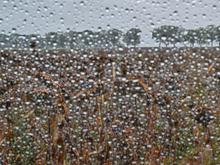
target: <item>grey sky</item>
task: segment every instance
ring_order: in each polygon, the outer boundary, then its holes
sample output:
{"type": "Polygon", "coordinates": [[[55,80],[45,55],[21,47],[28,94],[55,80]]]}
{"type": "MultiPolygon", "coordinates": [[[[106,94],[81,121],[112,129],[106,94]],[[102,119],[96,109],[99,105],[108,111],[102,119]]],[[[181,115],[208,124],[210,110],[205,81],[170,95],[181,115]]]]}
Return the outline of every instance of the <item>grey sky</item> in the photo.
{"type": "Polygon", "coordinates": [[[143,45],[148,45],[152,43],[150,31],[155,27],[166,24],[169,24],[181,26],[188,28],[203,26],[210,24],[220,25],[220,0],[83,0],[7,0],[1,0],[0,5],[0,31],[11,32],[13,28],[17,29],[16,33],[38,33],[43,34],[50,31],[64,31],[68,28],[78,31],[81,31],[86,29],[97,30],[98,26],[104,29],[113,28],[117,28],[125,31],[132,27],[139,27],[142,31],[142,37],[143,45]]]}

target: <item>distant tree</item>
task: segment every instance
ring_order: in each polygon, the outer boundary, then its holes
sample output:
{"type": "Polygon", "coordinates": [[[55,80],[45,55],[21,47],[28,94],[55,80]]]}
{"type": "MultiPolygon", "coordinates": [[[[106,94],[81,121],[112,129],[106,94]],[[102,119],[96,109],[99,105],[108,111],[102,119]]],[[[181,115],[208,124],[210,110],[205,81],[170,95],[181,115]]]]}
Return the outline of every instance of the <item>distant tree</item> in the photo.
{"type": "Polygon", "coordinates": [[[187,37],[188,39],[187,33],[188,35],[188,30],[184,28],[179,28],[179,42],[181,43],[186,47],[188,42],[187,37]]]}
{"type": "Polygon", "coordinates": [[[210,41],[210,43],[213,48],[213,44],[217,37],[217,27],[214,25],[209,25],[206,27],[207,35],[207,39],[209,43],[210,41]]]}
{"type": "Polygon", "coordinates": [[[199,28],[194,30],[196,30],[196,40],[200,47],[204,44],[206,44],[208,41],[208,34],[207,36],[208,33],[206,29],[201,27],[199,28]]]}
{"type": "Polygon", "coordinates": [[[76,48],[79,44],[80,39],[79,38],[79,32],[72,31],[68,31],[70,32],[66,33],[67,41],[70,48],[76,48]]]}
{"type": "Polygon", "coordinates": [[[40,39],[40,35],[35,34],[31,34],[29,35],[28,35],[25,37],[28,42],[29,47],[33,49],[35,52],[36,47],[37,49],[38,43],[39,43],[41,38],[40,39]]]}
{"type": "Polygon", "coordinates": [[[120,39],[122,36],[123,32],[117,29],[112,29],[107,32],[108,38],[113,47],[120,45],[120,39]]]}
{"type": "Polygon", "coordinates": [[[35,50],[37,46],[37,45],[36,41],[31,41],[30,46],[33,50],[34,52],[35,50]]]}
{"type": "Polygon", "coordinates": [[[176,44],[180,42],[181,42],[180,34],[180,30],[179,27],[175,26],[170,26],[170,30],[171,36],[170,34],[168,41],[169,39],[169,42],[174,46],[172,47],[176,47],[176,44]]]}
{"type": "Polygon", "coordinates": [[[47,43],[47,47],[50,48],[57,48],[58,47],[59,37],[58,33],[56,32],[50,32],[46,34],[45,37],[47,43]]]}
{"type": "Polygon", "coordinates": [[[18,48],[19,46],[19,39],[18,39],[20,35],[16,33],[12,33],[9,37],[10,44],[11,48],[18,48]]]}
{"type": "Polygon", "coordinates": [[[188,31],[187,29],[182,37],[184,41],[189,43],[191,47],[195,47],[194,46],[197,41],[197,31],[193,29],[188,29],[188,31]]]}
{"type": "Polygon", "coordinates": [[[60,33],[58,36],[58,42],[57,43],[59,48],[66,48],[68,40],[66,35],[64,33],[60,33]]]}
{"type": "Polygon", "coordinates": [[[136,46],[139,44],[140,44],[140,40],[141,36],[140,37],[141,30],[137,28],[132,28],[126,32],[123,37],[123,42],[126,43],[127,46],[131,45],[136,46]]]}
{"type": "Polygon", "coordinates": [[[217,27],[216,28],[216,41],[218,44],[220,48],[220,26],[219,26],[217,27]]]}
{"type": "Polygon", "coordinates": [[[80,36],[81,40],[86,47],[94,47],[94,32],[90,30],[86,30],[81,33],[81,38],[80,36]]]}
{"type": "Polygon", "coordinates": [[[95,47],[102,48],[109,48],[111,45],[110,39],[108,37],[108,31],[104,30],[102,30],[97,32],[96,32],[94,37],[95,47]]]}
{"type": "Polygon", "coordinates": [[[0,48],[5,48],[9,46],[9,36],[5,34],[0,34],[0,48]]]}
{"type": "Polygon", "coordinates": [[[160,47],[162,43],[165,44],[166,48],[169,44],[172,44],[175,48],[176,44],[176,43],[180,42],[179,27],[170,25],[164,25],[160,27],[153,30],[152,34],[152,38],[156,40],[156,42],[159,42],[159,47],[160,47]]]}
{"type": "Polygon", "coordinates": [[[162,37],[161,33],[162,35],[161,30],[160,28],[155,28],[154,30],[153,28],[152,34],[152,38],[155,39],[156,42],[159,43],[159,47],[161,47],[162,41],[162,37]]]}
{"type": "Polygon", "coordinates": [[[101,33],[99,32],[94,32],[94,47],[100,47],[101,45],[101,33]]]}

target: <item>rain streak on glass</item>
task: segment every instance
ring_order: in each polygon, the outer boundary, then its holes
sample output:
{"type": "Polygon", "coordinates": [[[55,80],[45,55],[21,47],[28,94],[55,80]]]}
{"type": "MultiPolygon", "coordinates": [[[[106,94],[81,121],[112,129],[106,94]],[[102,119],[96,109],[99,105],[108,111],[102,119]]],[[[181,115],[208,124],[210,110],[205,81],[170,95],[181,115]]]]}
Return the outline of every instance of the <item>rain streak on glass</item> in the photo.
{"type": "Polygon", "coordinates": [[[103,165],[127,165],[194,164],[215,165],[220,164],[220,10],[220,0],[135,0],[46,0],[2,0],[0,6],[0,164],[16,164],[33,165],[37,164],[66,165],[74,164],[103,165]]]}

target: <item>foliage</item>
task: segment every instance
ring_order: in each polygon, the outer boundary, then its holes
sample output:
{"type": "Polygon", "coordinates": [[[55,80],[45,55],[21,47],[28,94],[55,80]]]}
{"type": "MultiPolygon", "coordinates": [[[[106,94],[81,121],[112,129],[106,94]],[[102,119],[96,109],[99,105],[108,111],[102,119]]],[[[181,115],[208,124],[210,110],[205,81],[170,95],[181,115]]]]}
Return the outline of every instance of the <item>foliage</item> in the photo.
{"type": "Polygon", "coordinates": [[[183,29],[185,28],[169,25],[164,25],[160,27],[153,29],[152,34],[152,38],[156,40],[155,41],[159,43],[159,48],[163,42],[163,45],[164,43],[166,47],[170,44],[172,44],[175,48],[175,44],[180,43],[186,45],[186,43],[190,44],[191,47],[194,47],[196,43],[197,44],[200,46],[209,44],[214,47],[214,43],[220,43],[220,37],[219,28],[213,25],[209,25],[206,27],[205,28],[201,27],[194,29],[183,29]]]}
{"type": "Polygon", "coordinates": [[[152,35],[152,36],[155,40],[161,44],[162,43],[166,45],[166,48],[169,44],[173,44],[175,46],[176,43],[180,41],[179,36],[179,27],[175,26],[167,25],[163,25],[165,26],[162,26],[153,30],[152,35]]]}
{"type": "Polygon", "coordinates": [[[125,42],[127,46],[131,45],[136,46],[139,44],[140,44],[140,36],[141,30],[137,28],[132,28],[126,32],[123,37],[124,44],[125,42]]]}

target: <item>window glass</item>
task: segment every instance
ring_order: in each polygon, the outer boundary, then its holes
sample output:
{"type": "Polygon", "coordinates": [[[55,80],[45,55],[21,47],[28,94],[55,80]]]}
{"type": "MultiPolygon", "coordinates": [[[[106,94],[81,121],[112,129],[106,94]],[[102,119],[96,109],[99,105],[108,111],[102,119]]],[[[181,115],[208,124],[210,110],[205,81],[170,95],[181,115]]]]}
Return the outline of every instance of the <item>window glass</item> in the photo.
{"type": "Polygon", "coordinates": [[[136,165],[183,164],[199,164],[212,165],[220,163],[220,41],[220,0],[67,0],[1,0],[0,5],[0,164],[12,164],[31,165],[40,164],[78,165],[82,164],[107,165],[123,165],[132,164],[136,165]]]}

